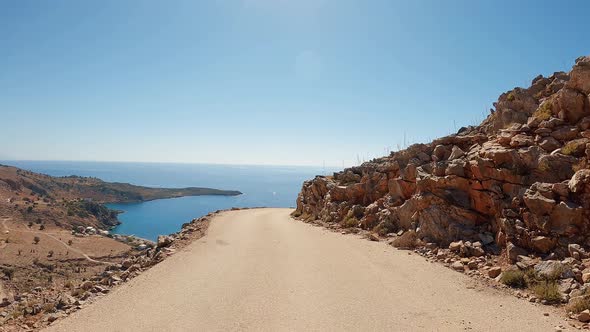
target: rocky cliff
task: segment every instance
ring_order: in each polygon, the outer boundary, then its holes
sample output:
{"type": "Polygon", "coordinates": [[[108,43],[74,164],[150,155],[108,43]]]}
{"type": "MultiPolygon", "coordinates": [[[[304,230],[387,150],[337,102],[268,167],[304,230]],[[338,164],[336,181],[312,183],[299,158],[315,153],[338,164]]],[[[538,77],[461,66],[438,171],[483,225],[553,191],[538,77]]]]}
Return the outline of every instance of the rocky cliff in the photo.
{"type": "Polygon", "coordinates": [[[328,176],[319,176],[303,184],[294,216],[307,221],[320,221],[343,227],[359,227],[383,235],[402,231],[413,234],[417,240],[446,246],[457,240],[480,242],[484,251],[504,253],[513,261],[521,254],[532,253],[562,257],[569,255],[585,255],[584,247],[590,246],[590,170],[588,166],[590,155],[590,57],[579,57],[569,73],[557,72],[549,77],[537,76],[529,88],[516,88],[501,95],[490,114],[479,126],[462,128],[455,134],[435,140],[428,144],[417,144],[392,154],[328,176]]]}

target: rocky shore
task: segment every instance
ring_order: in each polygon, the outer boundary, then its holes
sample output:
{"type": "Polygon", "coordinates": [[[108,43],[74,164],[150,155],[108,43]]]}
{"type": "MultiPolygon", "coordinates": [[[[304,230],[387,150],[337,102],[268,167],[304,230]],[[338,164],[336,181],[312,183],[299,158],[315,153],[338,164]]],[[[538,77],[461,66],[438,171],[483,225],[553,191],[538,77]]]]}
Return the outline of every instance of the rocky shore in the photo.
{"type": "Polygon", "coordinates": [[[293,216],[305,221],[321,223],[331,228],[347,230],[362,229],[374,240],[388,238],[395,247],[411,248],[458,271],[482,275],[523,291],[518,293],[545,304],[568,303],[567,311],[584,323],[590,320],[590,226],[590,170],[587,165],[590,155],[590,57],[579,57],[569,73],[557,72],[548,77],[537,76],[528,88],[516,88],[501,95],[488,116],[480,125],[461,128],[457,133],[426,144],[416,144],[387,156],[346,169],[331,176],[320,176],[304,183],[293,216]]]}

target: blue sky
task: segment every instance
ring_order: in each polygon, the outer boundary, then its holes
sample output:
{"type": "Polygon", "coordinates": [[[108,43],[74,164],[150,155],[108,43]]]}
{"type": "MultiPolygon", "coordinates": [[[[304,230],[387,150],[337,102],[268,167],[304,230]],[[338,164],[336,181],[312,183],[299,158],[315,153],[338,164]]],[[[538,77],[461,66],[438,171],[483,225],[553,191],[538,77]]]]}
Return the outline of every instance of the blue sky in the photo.
{"type": "Polygon", "coordinates": [[[461,126],[481,122],[500,93],[516,86],[527,86],[536,75],[569,69],[578,55],[590,54],[588,1],[361,1],[339,0],[97,1],[0,1],[0,140],[0,159],[142,161],[347,166],[382,154],[407,142],[421,142],[450,133],[461,126]]]}

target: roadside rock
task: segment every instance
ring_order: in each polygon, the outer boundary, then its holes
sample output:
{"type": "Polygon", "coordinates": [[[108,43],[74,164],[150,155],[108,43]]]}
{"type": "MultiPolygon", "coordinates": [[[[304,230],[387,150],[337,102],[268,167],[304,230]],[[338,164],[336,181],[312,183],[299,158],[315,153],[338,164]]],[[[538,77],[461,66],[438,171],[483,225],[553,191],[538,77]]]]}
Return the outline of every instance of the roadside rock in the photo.
{"type": "Polygon", "coordinates": [[[499,276],[502,272],[502,269],[499,267],[493,267],[488,270],[488,276],[491,278],[495,278],[499,276]]]}
{"type": "Polygon", "coordinates": [[[534,268],[535,271],[538,275],[551,278],[560,277],[569,277],[573,276],[572,272],[570,267],[558,261],[544,261],[537,264],[534,268]]]}
{"type": "Polygon", "coordinates": [[[549,237],[543,236],[536,236],[531,239],[531,245],[533,250],[540,253],[547,253],[551,251],[555,246],[557,242],[553,239],[549,237]]]}
{"type": "Polygon", "coordinates": [[[164,235],[160,235],[157,239],[157,247],[159,248],[166,247],[170,245],[171,245],[174,240],[171,236],[164,235]]]}
{"type": "Polygon", "coordinates": [[[465,268],[464,269],[464,265],[459,261],[457,261],[451,264],[451,268],[457,271],[459,271],[463,272],[465,268]]]}
{"type": "Polygon", "coordinates": [[[586,322],[590,322],[590,310],[587,309],[581,312],[577,315],[577,319],[581,322],[588,323],[586,322]]]}
{"type": "Polygon", "coordinates": [[[508,243],[506,247],[507,254],[509,259],[513,262],[516,262],[519,256],[524,256],[528,254],[526,250],[515,245],[511,243],[508,243]]]}

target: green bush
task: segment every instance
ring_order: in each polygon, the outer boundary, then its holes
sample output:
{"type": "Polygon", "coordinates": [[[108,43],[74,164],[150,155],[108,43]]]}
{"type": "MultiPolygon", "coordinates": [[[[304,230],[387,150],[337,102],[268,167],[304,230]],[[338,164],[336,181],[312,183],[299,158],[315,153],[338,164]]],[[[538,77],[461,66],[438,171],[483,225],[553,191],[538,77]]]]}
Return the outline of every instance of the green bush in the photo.
{"type": "Polygon", "coordinates": [[[524,272],[520,270],[508,270],[503,273],[499,281],[510,287],[515,288],[525,288],[527,284],[525,276],[525,272],[524,272]]]}
{"type": "Polygon", "coordinates": [[[540,299],[548,301],[553,303],[560,302],[562,298],[556,281],[544,280],[533,285],[532,288],[533,293],[540,299]]]}
{"type": "Polygon", "coordinates": [[[347,228],[351,228],[358,227],[359,225],[359,221],[356,217],[352,216],[346,216],[342,221],[341,223],[342,227],[347,228]]]}
{"type": "Polygon", "coordinates": [[[533,113],[533,117],[537,118],[543,121],[546,120],[550,119],[552,115],[552,102],[548,101],[539,106],[539,108],[533,113]]]}
{"type": "Polygon", "coordinates": [[[574,313],[579,313],[587,309],[590,309],[590,296],[584,295],[586,296],[581,296],[577,298],[572,299],[568,304],[565,309],[574,313]]]}

